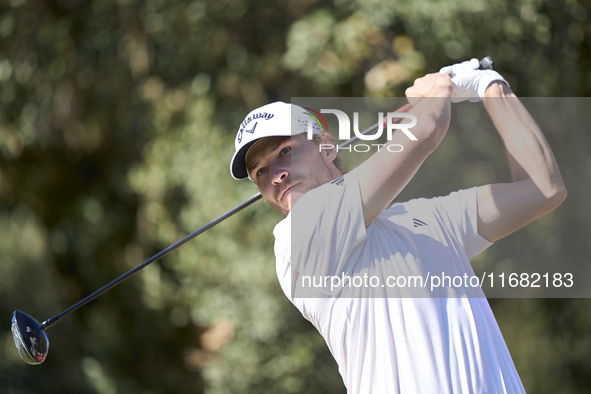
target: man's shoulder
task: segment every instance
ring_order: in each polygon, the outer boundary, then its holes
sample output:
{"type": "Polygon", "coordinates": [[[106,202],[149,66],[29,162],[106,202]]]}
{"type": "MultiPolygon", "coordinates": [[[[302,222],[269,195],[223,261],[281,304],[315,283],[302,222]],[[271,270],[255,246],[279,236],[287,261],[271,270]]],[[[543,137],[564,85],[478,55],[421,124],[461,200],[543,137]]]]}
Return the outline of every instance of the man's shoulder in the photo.
{"type": "Polygon", "coordinates": [[[320,213],[329,206],[331,200],[339,200],[344,197],[346,187],[358,187],[357,176],[355,170],[352,171],[330,181],[316,187],[306,192],[294,205],[290,214],[295,215],[299,220],[304,214],[310,217],[315,217],[313,213],[320,213]]]}
{"type": "Polygon", "coordinates": [[[286,217],[276,224],[273,231],[273,235],[277,238],[283,235],[288,235],[288,237],[291,230],[291,211],[286,217]]]}
{"type": "Polygon", "coordinates": [[[275,238],[274,249],[274,253],[277,260],[278,265],[280,261],[284,262],[290,260],[291,252],[291,213],[290,213],[274,227],[273,234],[275,238]]]}
{"type": "Polygon", "coordinates": [[[352,171],[306,192],[294,205],[288,216],[276,225],[274,231],[275,238],[284,237],[291,238],[292,242],[297,241],[305,241],[312,234],[356,229],[358,225],[363,225],[363,220],[361,200],[356,172],[352,171]]]}
{"type": "Polygon", "coordinates": [[[346,186],[358,187],[357,169],[356,168],[351,171],[344,174],[309,191],[308,193],[313,192],[317,192],[330,191],[335,192],[346,186]]]}

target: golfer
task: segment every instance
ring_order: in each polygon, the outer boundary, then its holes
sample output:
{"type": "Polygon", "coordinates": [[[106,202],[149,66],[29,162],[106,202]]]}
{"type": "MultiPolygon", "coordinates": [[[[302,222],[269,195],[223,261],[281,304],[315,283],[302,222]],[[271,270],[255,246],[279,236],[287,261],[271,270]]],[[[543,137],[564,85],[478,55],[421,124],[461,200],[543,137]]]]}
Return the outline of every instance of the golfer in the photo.
{"type": "Polygon", "coordinates": [[[409,297],[376,296],[371,291],[374,286],[362,285],[352,297],[343,286],[316,288],[305,279],[315,275],[329,279],[369,277],[383,282],[387,276],[410,274],[454,276],[474,275],[469,260],[495,242],[554,209],[566,198],[566,190],[553,154],[540,129],[501,75],[492,70],[481,70],[471,61],[443,68],[437,73],[418,78],[405,92],[417,122],[411,130],[417,141],[411,141],[403,132],[396,132],[381,150],[344,175],[339,167],[336,149],[318,149],[337,145],[331,136],[321,130],[301,107],[279,102],[266,105],[249,113],[238,129],[230,171],[235,179],[251,178],[270,205],[287,217],[274,228],[277,274],[284,293],[322,335],[338,364],[340,374],[349,393],[391,394],[396,393],[521,393],[525,391],[491,309],[481,289],[446,287],[433,296],[409,297]],[[387,207],[408,183],[425,160],[439,145],[448,130],[452,101],[482,101],[504,143],[513,180],[506,183],[483,185],[431,199],[417,199],[387,207]],[[302,290],[308,286],[313,296],[294,296],[294,289],[302,290]],[[404,150],[394,153],[385,148],[390,144],[404,145],[404,150]]]}

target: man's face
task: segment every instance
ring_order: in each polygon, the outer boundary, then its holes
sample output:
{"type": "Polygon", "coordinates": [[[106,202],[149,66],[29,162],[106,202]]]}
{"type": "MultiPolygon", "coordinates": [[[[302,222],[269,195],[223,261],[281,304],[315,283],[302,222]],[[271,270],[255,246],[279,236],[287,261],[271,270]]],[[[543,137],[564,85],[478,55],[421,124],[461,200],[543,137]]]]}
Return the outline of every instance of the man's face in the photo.
{"type": "Polygon", "coordinates": [[[290,137],[269,137],[261,139],[250,148],[246,156],[246,166],[250,176],[256,184],[264,198],[277,210],[286,217],[298,199],[308,191],[332,180],[333,176],[327,164],[333,159],[321,154],[317,143],[306,138],[306,133],[290,137]]]}

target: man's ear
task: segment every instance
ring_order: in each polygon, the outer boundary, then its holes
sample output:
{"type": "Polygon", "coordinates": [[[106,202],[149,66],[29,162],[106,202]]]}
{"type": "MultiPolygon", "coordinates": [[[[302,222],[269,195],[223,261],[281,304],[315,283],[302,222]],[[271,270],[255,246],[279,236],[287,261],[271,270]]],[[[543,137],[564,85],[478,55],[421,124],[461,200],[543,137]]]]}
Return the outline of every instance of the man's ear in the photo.
{"type": "Polygon", "coordinates": [[[337,145],[331,135],[327,133],[323,133],[323,138],[320,144],[320,152],[323,158],[326,163],[330,163],[336,158],[338,153],[336,149],[337,145]]]}

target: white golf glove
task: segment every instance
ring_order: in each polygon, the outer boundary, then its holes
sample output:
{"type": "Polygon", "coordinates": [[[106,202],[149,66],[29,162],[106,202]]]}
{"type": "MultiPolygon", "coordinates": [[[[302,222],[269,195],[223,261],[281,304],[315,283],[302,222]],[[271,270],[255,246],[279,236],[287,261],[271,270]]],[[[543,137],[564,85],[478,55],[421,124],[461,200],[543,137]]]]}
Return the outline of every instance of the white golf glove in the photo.
{"type": "Polygon", "coordinates": [[[508,82],[496,71],[487,69],[479,70],[480,62],[475,58],[468,61],[441,68],[439,72],[445,74],[450,74],[453,87],[453,92],[451,101],[456,103],[468,100],[475,102],[481,101],[484,96],[486,90],[491,83],[495,81],[501,81],[509,86],[508,82]]]}

